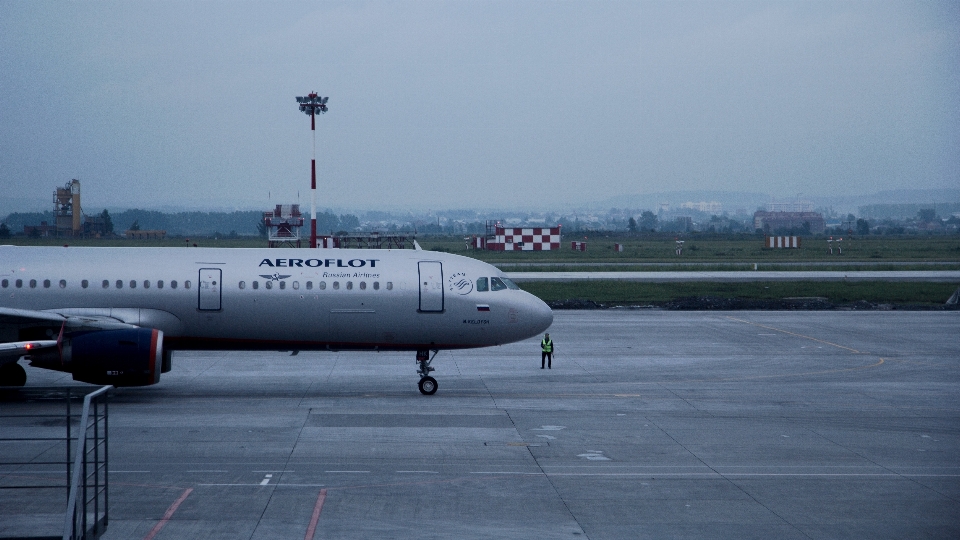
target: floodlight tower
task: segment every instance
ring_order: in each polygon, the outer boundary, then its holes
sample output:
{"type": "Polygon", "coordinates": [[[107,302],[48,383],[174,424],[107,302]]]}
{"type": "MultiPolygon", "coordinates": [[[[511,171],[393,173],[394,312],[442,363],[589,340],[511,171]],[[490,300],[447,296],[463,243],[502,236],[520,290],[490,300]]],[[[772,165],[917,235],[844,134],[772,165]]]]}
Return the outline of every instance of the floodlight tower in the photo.
{"type": "Polygon", "coordinates": [[[313,140],[313,153],[311,163],[311,227],[310,248],[317,248],[316,211],[316,146],[315,123],[315,116],[324,113],[328,110],[326,104],[329,97],[320,97],[314,92],[304,97],[296,97],[300,110],[311,117],[311,128],[313,140]]]}

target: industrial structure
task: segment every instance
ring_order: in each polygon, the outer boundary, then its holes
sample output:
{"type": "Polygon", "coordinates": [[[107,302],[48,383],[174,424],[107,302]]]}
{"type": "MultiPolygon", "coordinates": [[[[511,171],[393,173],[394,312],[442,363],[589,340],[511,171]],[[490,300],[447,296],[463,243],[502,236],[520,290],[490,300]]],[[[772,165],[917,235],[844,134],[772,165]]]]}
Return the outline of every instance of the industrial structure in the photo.
{"type": "Polygon", "coordinates": [[[80,181],[74,178],[62,188],[56,188],[53,195],[55,223],[58,236],[80,236],[82,232],[82,211],[80,203],[80,181]]]}
{"type": "Polygon", "coordinates": [[[74,178],[63,187],[54,188],[53,197],[53,207],[54,220],[52,224],[42,220],[39,225],[25,225],[23,231],[26,236],[41,237],[65,237],[98,236],[106,233],[104,219],[99,216],[85,216],[82,211],[80,181],[74,178]]]}
{"type": "Polygon", "coordinates": [[[268,247],[272,248],[285,246],[301,248],[301,229],[304,223],[299,204],[291,204],[289,205],[277,205],[273,211],[264,212],[263,219],[268,239],[268,247]]]}
{"type": "Polygon", "coordinates": [[[484,236],[471,236],[471,246],[475,249],[481,249],[493,251],[546,251],[559,249],[561,242],[561,226],[537,228],[510,228],[502,226],[500,222],[487,220],[486,225],[486,231],[484,236]]]}

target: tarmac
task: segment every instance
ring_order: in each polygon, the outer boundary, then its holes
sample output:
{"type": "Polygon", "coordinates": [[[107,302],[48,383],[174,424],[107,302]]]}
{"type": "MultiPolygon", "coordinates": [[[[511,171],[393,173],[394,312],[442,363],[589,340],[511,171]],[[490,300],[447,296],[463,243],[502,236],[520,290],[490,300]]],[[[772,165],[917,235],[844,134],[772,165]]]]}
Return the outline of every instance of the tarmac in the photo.
{"type": "MultiPolygon", "coordinates": [[[[959,538],[960,530],[960,312],[684,312],[641,310],[556,311],[551,333],[557,350],[551,370],[540,370],[539,339],[487,349],[441,352],[434,363],[440,388],[435,396],[419,395],[412,353],[328,353],[180,352],[158,386],[118,389],[110,401],[110,521],[104,539],[412,538],[959,538]]],[[[62,502],[45,504],[21,492],[0,491],[0,537],[63,527],[62,502]]],[[[28,368],[28,385],[75,385],[68,375],[28,368]]],[[[32,474],[24,467],[0,472],[0,481],[32,474]]]]}
{"type": "Polygon", "coordinates": [[[507,277],[518,283],[534,281],[567,282],[605,280],[644,282],[655,283],[680,282],[730,282],[833,281],[932,282],[947,282],[960,283],[960,271],[952,270],[890,271],[822,271],[818,270],[784,271],[749,270],[745,271],[697,271],[614,271],[592,272],[559,271],[555,272],[506,272],[507,277]]]}

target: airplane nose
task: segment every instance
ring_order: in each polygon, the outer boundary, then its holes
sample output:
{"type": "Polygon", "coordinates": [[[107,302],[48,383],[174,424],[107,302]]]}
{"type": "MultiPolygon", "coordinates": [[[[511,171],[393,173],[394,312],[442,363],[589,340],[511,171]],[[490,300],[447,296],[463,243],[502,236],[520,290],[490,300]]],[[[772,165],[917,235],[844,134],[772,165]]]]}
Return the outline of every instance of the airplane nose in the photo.
{"type": "Polygon", "coordinates": [[[528,311],[529,315],[525,318],[529,322],[528,327],[531,336],[539,334],[547,330],[552,324],[554,316],[550,307],[540,299],[530,294],[528,311]]]}

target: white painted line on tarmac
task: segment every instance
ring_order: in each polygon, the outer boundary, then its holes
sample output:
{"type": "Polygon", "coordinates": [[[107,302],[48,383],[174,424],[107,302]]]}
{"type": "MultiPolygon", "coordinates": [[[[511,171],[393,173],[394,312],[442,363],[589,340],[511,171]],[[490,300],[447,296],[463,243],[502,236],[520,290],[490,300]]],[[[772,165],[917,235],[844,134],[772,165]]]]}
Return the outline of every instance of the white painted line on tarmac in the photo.
{"type": "MultiPolygon", "coordinates": [[[[196,484],[200,487],[259,487],[263,484],[196,484]]],[[[289,487],[323,487],[327,484],[271,484],[270,487],[274,488],[289,487]]]]}
{"type": "Polygon", "coordinates": [[[128,473],[149,473],[152,471],[142,470],[136,470],[122,471],[111,470],[109,471],[111,474],[128,473]]]}
{"type": "Polygon", "coordinates": [[[353,474],[357,474],[370,473],[370,471],[368,470],[328,470],[323,472],[328,473],[336,473],[353,474]]]}
{"type": "Polygon", "coordinates": [[[273,475],[271,474],[266,474],[264,479],[260,482],[260,485],[264,486],[269,484],[270,480],[271,479],[273,475]]]}
{"type": "Polygon", "coordinates": [[[188,470],[185,472],[192,473],[222,473],[229,472],[226,470],[188,470]]]}
{"type": "Polygon", "coordinates": [[[473,471],[469,474],[494,475],[508,475],[531,476],[541,476],[545,474],[541,472],[527,472],[505,471],[473,471]]]}
{"type": "Polygon", "coordinates": [[[439,474],[439,471],[420,471],[410,470],[407,470],[403,471],[395,471],[396,473],[403,474],[411,473],[422,474],[439,474]]]}

